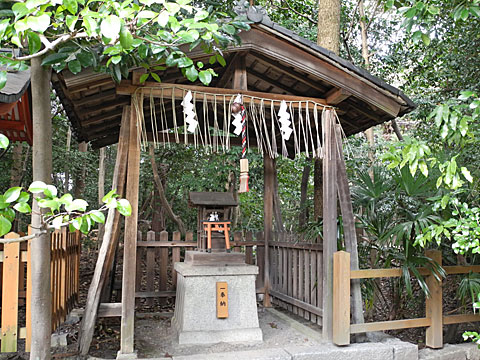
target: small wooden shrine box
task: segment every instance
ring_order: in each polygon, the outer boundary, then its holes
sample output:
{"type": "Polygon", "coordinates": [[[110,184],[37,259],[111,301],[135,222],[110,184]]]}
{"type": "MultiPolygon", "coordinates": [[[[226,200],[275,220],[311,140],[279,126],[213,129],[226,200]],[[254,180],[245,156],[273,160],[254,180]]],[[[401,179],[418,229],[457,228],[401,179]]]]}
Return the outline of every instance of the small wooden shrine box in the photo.
{"type": "MultiPolygon", "coordinates": [[[[189,192],[189,206],[198,208],[197,223],[197,235],[198,251],[205,251],[207,247],[206,242],[206,236],[202,222],[209,220],[211,214],[217,212],[220,221],[228,221],[229,217],[230,209],[238,205],[237,201],[234,198],[232,193],[228,192],[189,192]]],[[[212,251],[225,251],[225,244],[224,235],[212,233],[212,251]]]]}

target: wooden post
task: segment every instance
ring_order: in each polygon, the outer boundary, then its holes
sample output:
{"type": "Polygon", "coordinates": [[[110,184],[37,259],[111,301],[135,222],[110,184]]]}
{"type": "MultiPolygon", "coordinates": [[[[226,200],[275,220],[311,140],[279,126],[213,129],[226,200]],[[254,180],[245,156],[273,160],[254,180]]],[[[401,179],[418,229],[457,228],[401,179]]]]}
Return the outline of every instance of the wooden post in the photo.
{"type": "Polygon", "coordinates": [[[264,287],[265,291],[263,304],[265,308],[271,306],[269,291],[270,287],[269,264],[269,243],[272,239],[273,231],[273,200],[274,178],[274,174],[275,160],[266,153],[264,155],[264,229],[264,242],[265,246],[264,251],[264,287]]]}
{"type": "MultiPolygon", "coordinates": [[[[17,352],[18,327],[18,294],[19,290],[18,285],[20,258],[20,243],[16,243],[4,244],[3,278],[2,285],[1,342],[1,352],[17,352]]],[[[20,237],[15,233],[10,233],[5,236],[5,239],[12,239],[20,237]]]]}
{"type": "Polygon", "coordinates": [[[324,340],[332,340],[333,334],[333,319],[332,315],[333,311],[333,255],[337,249],[337,193],[336,158],[337,152],[335,138],[335,117],[332,110],[326,110],[322,122],[322,130],[325,134],[323,166],[323,255],[324,259],[323,264],[324,268],[323,275],[323,324],[322,328],[324,340]]]}
{"type": "MultiPolygon", "coordinates": [[[[139,181],[140,159],[140,145],[137,130],[137,116],[134,104],[132,103],[129,130],[130,128],[129,140],[127,174],[126,199],[130,202],[132,209],[132,215],[125,218],[124,245],[123,272],[122,287],[122,308],[120,349],[119,354],[132,354],[134,351],[134,321],[135,299],[135,280],[136,258],[136,243],[138,212],[139,181]]],[[[139,106],[143,106],[142,101],[139,106]]],[[[132,102],[137,101],[133,98],[132,102]]]]}
{"type": "MultiPolygon", "coordinates": [[[[32,328],[31,359],[51,359],[51,304],[52,296],[50,290],[50,258],[51,246],[49,233],[45,232],[37,235],[35,239],[31,244],[32,286],[32,295],[31,300],[32,304],[31,321],[32,328]]],[[[50,96],[50,76],[51,70],[41,65],[42,57],[31,59],[32,115],[33,119],[33,148],[32,152],[33,174],[33,181],[42,181],[50,185],[52,170],[52,130],[50,96]]],[[[38,206],[38,202],[34,198],[32,209],[32,229],[34,234],[45,230],[42,221],[42,209],[38,206]]]]}
{"type": "Polygon", "coordinates": [[[350,255],[348,252],[340,251],[335,253],[334,252],[333,261],[334,274],[333,287],[333,343],[337,345],[346,345],[350,344],[350,255]]]}
{"type": "MultiPolygon", "coordinates": [[[[426,299],[426,317],[431,319],[431,326],[428,327],[426,331],[426,346],[433,348],[443,348],[443,322],[442,303],[443,305],[442,296],[442,282],[437,280],[433,274],[427,277],[426,280],[430,293],[430,297],[426,299]]],[[[426,256],[430,258],[441,266],[442,264],[442,253],[438,250],[426,250],[426,256]]]]}
{"type": "MultiPolygon", "coordinates": [[[[154,290],[155,277],[156,261],[155,257],[156,257],[156,248],[146,248],[146,283],[147,287],[146,292],[153,292],[154,290]]],[[[156,241],[155,231],[147,231],[147,241],[156,241]]],[[[154,303],[154,298],[147,298],[147,305],[152,306],[154,303]]],[[[140,284],[136,284],[137,291],[140,291],[140,284]]],[[[141,271],[141,267],[137,263],[137,268],[141,271]]],[[[140,253],[142,249],[137,249],[137,252],[140,253]]],[[[137,260],[140,259],[137,255],[137,260]]]]}
{"type": "MultiPolygon", "coordinates": [[[[174,265],[176,262],[180,262],[180,247],[173,247],[172,250],[172,283],[173,289],[176,289],[177,283],[177,273],[175,269],[174,271],[174,265]]],[[[174,231],[172,237],[173,241],[177,242],[181,241],[181,233],[178,231],[174,231]]],[[[168,260],[168,252],[167,254],[167,262],[168,260]]]]}
{"type": "MultiPolygon", "coordinates": [[[[359,270],[359,263],[355,222],[349,185],[347,175],[345,162],[342,145],[341,126],[336,124],[336,140],[338,152],[337,165],[337,180],[339,202],[342,216],[346,251],[350,253],[351,265],[351,270],[359,270]]],[[[363,308],[363,301],[361,291],[360,280],[355,278],[352,282],[352,315],[353,323],[358,324],[364,323],[363,308]]],[[[363,334],[356,334],[357,340],[361,341],[364,336],[363,334]]]]}
{"type": "MultiPolygon", "coordinates": [[[[105,226],[105,230],[98,256],[94,274],[89,289],[84,314],[80,328],[79,343],[79,351],[82,356],[88,353],[94,330],[98,307],[100,303],[102,290],[111,268],[116,251],[117,239],[115,235],[119,226],[119,222],[120,214],[114,209],[109,209],[105,226]]],[[[126,170],[126,162],[129,138],[130,106],[126,106],[123,111],[115,166],[112,187],[119,193],[123,193],[126,170]]],[[[78,275],[77,273],[76,285],[78,290],[78,275]]]]}

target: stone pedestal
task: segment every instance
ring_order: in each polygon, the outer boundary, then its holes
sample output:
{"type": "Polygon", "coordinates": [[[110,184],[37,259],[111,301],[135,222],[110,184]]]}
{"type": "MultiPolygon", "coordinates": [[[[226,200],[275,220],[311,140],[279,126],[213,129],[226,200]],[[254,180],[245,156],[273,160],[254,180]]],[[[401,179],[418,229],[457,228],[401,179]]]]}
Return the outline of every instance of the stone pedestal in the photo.
{"type": "Polygon", "coordinates": [[[178,334],[179,344],[209,344],[223,342],[233,342],[262,341],[262,333],[259,327],[256,300],[255,279],[258,272],[258,266],[237,264],[229,266],[216,266],[194,265],[188,263],[175,263],[174,267],[177,272],[177,288],[175,310],[172,325],[178,334]],[[220,319],[216,317],[216,282],[228,282],[228,318],[220,319]]]}

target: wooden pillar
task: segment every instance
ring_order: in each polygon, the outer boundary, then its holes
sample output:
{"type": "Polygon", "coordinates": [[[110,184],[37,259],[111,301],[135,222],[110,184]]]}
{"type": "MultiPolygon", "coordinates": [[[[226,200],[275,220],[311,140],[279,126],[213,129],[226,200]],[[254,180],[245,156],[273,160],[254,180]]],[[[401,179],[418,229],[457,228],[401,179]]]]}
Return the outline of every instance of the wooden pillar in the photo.
{"type": "MultiPolygon", "coordinates": [[[[442,306],[443,302],[442,297],[442,282],[437,280],[434,275],[430,275],[425,279],[431,295],[426,300],[426,317],[431,319],[431,325],[426,330],[426,346],[433,348],[443,348],[443,319],[442,306]]],[[[426,256],[430,258],[441,266],[442,264],[442,253],[438,250],[426,250],[426,256]]]]}
{"type": "Polygon", "coordinates": [[[140,157],[140,145],[137,130],[137,116],[133,102],[131,107],[130,126],[127,171],[126,198],[130,203],[132,208],[132,215],[125,218],[124,245],[123,270],[122,289],[122,309],[120,349],[119,354],[132,354],[134,351],[134,321],[135,299],[136,252],[136,243],[137,231],[138,209],[139,183],[140,157]]]}
{"type": "Polygon", "coordinates": [[[336,174],[337,158],[337,152],[335,138],[335,117],[332,110],[327,110],[322,121],[322,129],[325,133],[324,153],[323,164],[323,267],[323,288],[324,292],[323,297],[323,313],[322,328],[324,340],[332,340],[333,336],[333,255],[337,249],[337,178],[336,174]]]}
{"type": "Polygon", "coordinates": [[[270,307],[271,305],[269,291],[270,287],[269,266],[269,243],[272,239],[273,229],[273,200],[274,178],[274,174],[275,160],[266,153],[264,155],[264,229],[264,241],[265,245],[264,254],[264,287],[265,291],[264,296],[264,307],[270,307]]]}

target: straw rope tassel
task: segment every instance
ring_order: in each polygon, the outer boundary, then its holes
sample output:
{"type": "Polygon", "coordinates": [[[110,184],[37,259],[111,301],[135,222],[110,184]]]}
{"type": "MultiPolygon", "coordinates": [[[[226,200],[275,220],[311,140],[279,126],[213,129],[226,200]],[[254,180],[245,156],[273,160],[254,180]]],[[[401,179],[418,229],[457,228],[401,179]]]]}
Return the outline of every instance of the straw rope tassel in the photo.
{"type": "Polygon", "coordinates": [[[244,106],[242,103],[241,107],[242,121],[242,150],[240,164],[240,183],[238,192],[241,193],[248,192],[249,190],[248,182],[249,178],[248,171],[248,159],[246,159],[247,141],[247,137],[246,132],[247,128],[246,121],[246,111],[244,106]]]}

